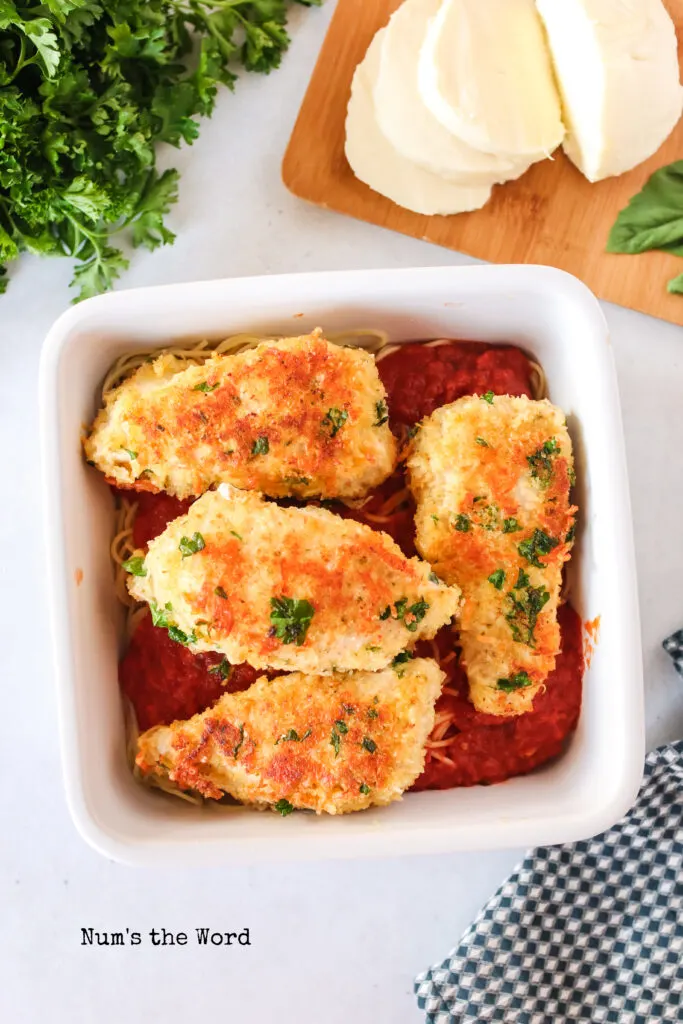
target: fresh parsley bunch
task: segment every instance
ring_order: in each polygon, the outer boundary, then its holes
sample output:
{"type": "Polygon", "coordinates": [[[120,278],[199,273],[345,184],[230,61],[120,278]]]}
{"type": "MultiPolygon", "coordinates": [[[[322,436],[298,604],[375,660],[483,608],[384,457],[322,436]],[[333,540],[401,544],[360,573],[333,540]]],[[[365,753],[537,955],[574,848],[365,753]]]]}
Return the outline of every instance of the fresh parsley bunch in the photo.
{"type": "MultiPolygon", "coordinates": [[[[127,228],[133,245],[152,249],[175,240],[163,218],[177,198],[178,172],[170,169],[159,175],[154,164],[157,143],[192,143],[200,132],[196,117],[212,114],[218,85],[234,86],[236,68],[267,73],[278,66],[289,43],[286,26],[287,0],[47,0],[43,3],[0,0],[0,292],[7,287],[7,265],[23,252],[74,257],[78,262],[73,281],[81,299],[108,289],[128,264],[121,251],[112,244],[112,236],[127,228]]],[[[309,7],[322,0],[294,0],[309,7]]]]}

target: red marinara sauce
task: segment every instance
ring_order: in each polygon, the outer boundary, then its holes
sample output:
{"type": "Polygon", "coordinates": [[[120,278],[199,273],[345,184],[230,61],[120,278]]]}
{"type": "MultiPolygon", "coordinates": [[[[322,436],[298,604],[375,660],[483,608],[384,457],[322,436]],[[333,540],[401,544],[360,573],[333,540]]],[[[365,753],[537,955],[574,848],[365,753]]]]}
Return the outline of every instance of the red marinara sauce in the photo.
{"type": "Polygon", "coordinates": [[[169,637],[167,630],[153,626],[150,614],[146,614],[137,627],[119,667],[119,680],[122,691],[134,707],[139,729],[143,731],[157,724],[169,724],[175,720],[189,718],[208,707],[226,692],[236,692],[248,688],[263,672],[246,665],[231,666],[226,680],[218,669],[223,661],[222,655],[211,653],[195,654],[169,637]]]}
{"type": "Polygon", "coordinates": [[[387,391],[391,424],[413,425],[436,409],[466,395],[481,394],[491,391],[495,394],[533,397],[530,360],[520,349],[508,346],[489,345],[473,342],[451,342],[437,345],[403,345],[378,362],[378,371],[387,391]]]}
{"type": "MultiPolygon", "coordinates": [[[[566,739],[576,726],[581,706],[583,666],[582,625],[580,618],[571,606],[564,604],[558,612],[563,647],[554,671],[547,678],[545,689],[536,696],[532,711],[514,718],[502,718],[478,712],[467,698],[467,678],[459,664],[449,674],[446,689],[437,702],[436,713],[447,712],[452,715],[453,726],[447,735],[449,744],[438,749],[448,761],[438,760],[428,752],[424,771],[413,786],[412,790],[439,789],[494,783],[529,772],[562,752],[566,739]]],[[[428,657],[430,650],[423,647],[419,653],[428,657]]]]}
{"type": "MultiPolygon", "coordinates": [[[[560,753],[569,734],[575,727],[580,712],[583,669],[582,632],[580,618],[568,604],[559,611],[563,650],[543,692],[537,696],[533,712],[508,720],[477,712],[467,697],[467,678],[455,655],[457,636],[448,626],[441,630],[434,642],[420,642],[415,653],[424,657],[438,655],[447,673],[445,691],[437,703],[437,714],[448,713],[451,724],[445,736],[449,743],[437,748],[444,761],[428,753],[424,771],[412,789],[440,789],[497,782],[527,772],[560,753]]],[[[531,363],[521,350],[507,346],[491,346],[470,342],[451,342],[440,346],[405,345],[380,361],[378,368],[386,388],[392,426],[410,427],[440,406],[470,393],[533,395],[531,363]]],[[[190,717],[211,705],[222,694],[246,689],[262,673],[246,665],[233,666],[226,681],[219,672],[210,672],[223,661],[219,654],[195,654],[169,638],[165,630],[153,627],[149,616],[144,616],[120,665],[120,685],[135,709],[140,730],[190,717]]],[[[338,502],[328,503],[335,512],[389,533],[408,556],[414,555],[414,505],[401,467],[358,509],[350,509],[338,502]]],[[[133,529],[135,546],[144,548],[173,519],[187,511],[191,501],[182,501],[165,494],[124,492],[139,505],[133,529]]]]}

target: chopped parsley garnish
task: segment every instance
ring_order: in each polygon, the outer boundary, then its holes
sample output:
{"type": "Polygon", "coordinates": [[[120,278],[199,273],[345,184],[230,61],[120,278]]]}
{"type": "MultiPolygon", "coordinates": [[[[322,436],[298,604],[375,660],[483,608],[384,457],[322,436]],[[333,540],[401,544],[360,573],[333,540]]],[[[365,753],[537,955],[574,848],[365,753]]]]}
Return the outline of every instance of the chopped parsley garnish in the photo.
{"type": "Polygon", "coordinates": [[[348,733],[348,727],[346,723],[342,720],[336,720],[334,724],[338,731],[342,734],[348,733]]]}
{"type": "Polygon", "coordinates": [[[348,412],[332,406],[328,411],[322,421],[323,426],[330,429],[330,435],[333,439],[348,419],[348,412]]]}
{"type": "Polygon", "coordinates": [[[436,523],[440,522],[439,521],[439,519],[438,515],[434,514],[431,514],[431,519],[436,523]]]}
{"type": "Polygon", "coordinates": [[[356,708],[352,705],[347,704],[342,702],[342,709],[345,714],[355,714],[356,708]]]}
{"type": "Polygon", "coordinates": [[[413,439],[421,429],[421,424],[415,424],[408,429],[406,435],[406,440],[409,441],[413,439]]]}
{"type": "Polygon", "coordinates": [[[469,515],[462,513],[460,513],[456,516],[454,526],[456,531],[463,532],[469,532],[471,528],[471,521],[469,515]]]}
{"type": "Polygon", "coordinates": [[[553,472],[553,458],[562,452],[556,438],[550,438],[536,451],[531,455],[526,457],[531,469],[531,476],[539,481],[543,487],[547,487],[551,480],[553,472]]]}
{"type": "Polygon", "coordinates": [[[239,731],[240,733],[238,741],[233,749],[233,757],[236,758],[243,744],[244,738],[244,724],[242,724],[239,731]]]}
{"type": "Polygon", "coordinates": [[[294,808],[292,804],[288,801],[286,799],[282,798],[273,805],[275,810],[277,811],[284,817],[288,815],[293,812],[294,808]]]}
{"type": "Polygon", "coordinates": [[[482,437],[477,436],[479,437],[476,437],[476,444],[483,447],[490,447],[489,443],[482,437]]]}
{"type": "Polygon", "coordinates": [[[232,666],[225,656],[220,662],[209,669],[209,673],[218,674],[223,680],[228,679],[232,670],[232,666]]]}
{"type": "Polygon", "coordinates": [[[569,482],[572,486],[576,484],[576,473],[573,467],[568,469],[568,476],[569,482]]]}
{"type": "Polygon", "coordinates": [[[523,588],[529,585],[530,581],[530,577],[524,570],[520,568],[518,572],[518,577],[516,583],[514,584],[515,589],[523,588]]]}
{"type": "Polygon", "coordinates": [[[408,607],[408,599],[404,597],[400,599],[394,604],[392,613],[392,606],[388,604],[379,616],[380,620],[386,620],[392,618],[398,621],[402,621],[406,628],[411,632],[415,632],[430,606],[428,603],[421,599],[408,607]]]}
{"type": "Polygon", "coordinates": [[[545,587],[532,587],[528,585],[529,577],[524,573],[525,580],[520,587],[520,580],[506,597],[508,609],[505,616],[511,631],[513,640],[531,647],[535,647],[534,631],[540,611],[550,599],[550,594],[545,587]]]}
{"type": "Polygon", "coordinates": [[[169,638],[178,643],[185,646],[196,643],[197,637],[194,630],[189,634],[187,634],[176,625],[171,625],[168,629],[168,634],[169,638]]]}
{"type": "Polygon", "coordinates": [[[375,403],[376,419],[372,426],[383,426],[388,420],[388,408],[385,400],[381,400],[375,403]]]}
{"type": "Polygon", "coordinates": [[[359,788],[359,792],[364,795],[368,795],[370,792],[370,787],[364,782],[360,784],[359,788]]]}
{"type": "Polygon", "coordinates": [[[488,576],[488,580],[497,590],[501,590],[505,579],[506,573],[501,567],[488,576]]]}
{"type": "Polygon", "coordinates": [[[433,583],[441,586],[442,582],[438,576],[432,571],[428,574],[428,580],[433,583]]]}
{"type": "Polygon", "coordinates": [[[243,537],[238,532],[234,530],[229,530],[230,534],[238,539],[238,540],[243,541],[243,537]]]}
{"type": "Polygon", "coordinates": [[[191,539],[186,536],[181,538],[178,549],[181,553],[183,558],[188,557],[197,553],[205,548],[205,542],[203,537],[200,532],[195,532],[191,539]]]}
{"type": "Polygon", "coordinates": [[[216,586],[214,589],[214,594],[224,600],[228,600],[228,595],[222,586],[216,586]]]}
{"type": "Polygon", "coordinates": [[[503,520],[502,532],[506,534],[520,531],[522,528],[518,521],[515,517],[510,517],[503,520]]]}
{"type": "Polygon", "coordinates": [[[251,453],[252,456],[261,455],[266,455],[269,451],[269,442],[268,437],[264,435],[260,435],[252,444],[251,453]]]}
{"type": "MultiPolygon", "coordinates": [[[[575,537],[576,526],[576,522],[574,521],[568,531],[565,537],[565,543],[570,543],[574,541],[575,537]]],[[[126,563],[124,563],[125,568],[126,563]]]]}
{"type": "Polygon", "coordinates": [[[270,603],[271,607],[270,620],[272,627],[271,633],[285,644],[295,643],[298,647],[303,644],[315,610],[312,604],[304,599],[296,599],[284,597],[271,598],[270,603]]]}
{"type": "Polygon", "coordinates": [[[169,615],[172,610],[172,606],[171,602],[167,602],[163,608],[159,607],[153,599],[150,603],[150,608],[153,625],[163,628],[168,628],[173,624],[169,615]]]}
{"type": "Polygon", "coordinates": [[[335,759],[339,755],[341,743],[341,737],[339,732],[333,727],[330,738],[330,742],[335,752],[335,759]]]}
{"type": "Polygon", "coordinates": [[[147,576],[147,571],[145,567],[145,557],[135,556],[123,562],[122,566],[125,571],[135,576],[142,577],[147,576]]]}
{"type": "Polygon", "coordinates": [[[193,390],[205,393],[209,393],[220,387],[218,382],[212,385],[210,385],[205,381],[193,386],[193,390]]]}
{"type": "Polygon", "coordinates": [[[490,390],[481,396],[480,395],[481,399],[488,403],[488,404],[492,406],[495,395],[493,391],[490,390]]]}
{"type": "Polygon", "coordinates": [[[125,451],[131,460],[136,460],[138,457],[138,453],[136,452],[123,447],[122,450],[125,451]]]}
{"type": "Polygon", "coordinates": [[[286,742],[290,741],[297,742],[301,742],[311,735],[312,730],[309,728],[301,737],[295,729],[291,729],[276,740],[275,745],[279,744],[281,741],[286,742]]]}
{"type": "Polygon", "coordinates": [[[395,669],[413,659],[413,654],[408,651],[403,651],[398,654],[394,658],[391,663],[391,667],[395,669]]]}
{"type": "Polygon", "coordinates": [[[374,708],[372,708],[367,711],[366,717],[371,720],[374,719],[378,718],[378,711],[374,708]]]}
{"type": "Polygon", "coordinates": [[[409,631],[414,632],[417,630],[418,624],[425,616],[426,612],[429,608],[429,604],[422,599],[409,607],[408,614],[412,617],[407,622],[404,615],[404,624],[409,631]]]}
{"type": "Polygon", "coordinates": [[[531,537],[519,544],[517,548],[519,554],[527,560],[532,565],[538,568],[545,568],[544,564],[539,560],[539,556],[546,555],[550,553],[559,544],[559,540],[548,535],[543,531],[536,528],[531,537]]]}
{"type": "Polygon", "coordinates": [[[367,751],[373,755],[377,749],[377,745],[373,739],[367,736],[365,736],[362,741],[361,746],[367,751]]]}
{"type": "Polygon", "coordinates": [[[526,671],[521,671],[508,678],[501,678],[497,680],[496,688],[507,693],[513,692],[519,689],[532,685],[532,681],[526,671]]]}
{"type": "Polygon", "coordinates": [[[285,476],[283,482],[289,485],[294,486],[304,486],[310,484],[310,478],[305,477],[301,476],[285,476]]]}

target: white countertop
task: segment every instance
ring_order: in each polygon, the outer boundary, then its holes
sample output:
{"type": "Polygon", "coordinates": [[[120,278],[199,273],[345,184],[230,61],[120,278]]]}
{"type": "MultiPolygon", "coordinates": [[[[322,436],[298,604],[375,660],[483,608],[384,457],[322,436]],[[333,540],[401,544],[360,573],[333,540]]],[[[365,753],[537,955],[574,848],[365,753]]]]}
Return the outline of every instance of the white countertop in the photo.
{"type": "MultiPolygon", "coordinates": [[[[3,539],[0,596],[0,671],[4,701],[0,749],[2,829],[0,841],[0,1017],[15,1024],[48,1020],[53,1024],[154,1024],[213,1018],[257,1024],[349,1024],[415,1024],[422,1019],[412,995],[412,976],[448,952],[479,907],[514,865],[521,852],[196,871],[141,871],[110,863],[84,845],[70,821],[62,792],[45,598],[39,488],[36,389],[41,342],[50,324],[68,303],[69,263],[26,258],[13,270],[9,293],[0,299],[0,339],[3,354],[0,417],[4,471],[0,483],[0,535],[3,539]],[[161,927],[191,933],[202,925],[221,932],[250,928],[250,947],[81,947],[81,928],[146,931],[161,927]]],[[[287,193],[279,180],[281,157],[333,8],[329,0],[324,10],[297,10],[292,17],[293,45],[277,74],[239,82],[235,96],[226,92],[195,146],[169,154],[169,163],[182,170],[181,197],[169,223],[179,236],[174,246],[153,254],[138,252],[121,286],[301,270],[467,263],[467,258],[305,205],[287,193]]],[[[683,686],[661,649],[661,639],[683,623],[683,329],[607,305],[623,402],[640,581],[649,747],[683,735],[683,686]]]]}

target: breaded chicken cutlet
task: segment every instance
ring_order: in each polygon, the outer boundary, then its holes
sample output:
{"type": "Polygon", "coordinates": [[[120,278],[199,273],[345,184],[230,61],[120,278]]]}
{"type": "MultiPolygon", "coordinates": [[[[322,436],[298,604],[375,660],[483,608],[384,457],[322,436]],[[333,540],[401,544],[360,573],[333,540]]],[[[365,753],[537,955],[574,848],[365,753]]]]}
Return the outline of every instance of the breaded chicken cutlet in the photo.
{"type": "Polygon", "coordinates": [[[433,637],[458,609],[460,592],[436,580],[429,565],[417,558],[407,558],[389,536],[318,507],[281,507],[253,493],[223,485],[194,502],[187,514],[173,521],[149,546],[140,575],[128,577],[129,590],[136,599],[150,603],[154,623],[169,628],[174,639],[187,644],[194,651],[221,651],[232,665],[245,661],[255,667],[325,674],[337,671],[378,670],[387,666],[397,654],[420,639],[433,637]]]}
{"type": "Polygon", "coordinates": [[[143,365],[108,396],[85,442],[86,457],[118,487],[166,492],[181,498],[197,496],[221,482],[273,496],[361,498],[391,475],[397,456],[396,442],[388,426],[386,395],[371,354],[358,349],[333,345],[318,330],[307,336],[265,342],[238,354],[213,356],[202,365],[188,367],[170,353],[143,365]]]}
{"type": "Polygon", "coordinates": [[[434,704],[440,692],[444,674],[432,659],[417,659],[400,664],[401,679],[392,667],[377,673],[359,673],[324,677],[294,673],[271,680],[261,676],[247,691],[222,696],[214,706],[187,721],[152,728],[139,737],[136,764],[144,776],[171,780],[180,789],[219,800],[226,792],[241,802],[264,806],[273,805],[284,814],[297,807],[336,815],[396,801],[423,770],[426,742],[434,723],[434,704]]]}
{"type": "Polygon", "coordinates": [[[419,552],[430,561],[439,577],[462,589],[463,601],[459,626],[471,697],[477,710],[496,715],[517,715],[531,710],[535,696],[554,667],[560,644],[557,612],[564,563],[570,558],[576,509],[568,503],[573,475],[572,447],[563,412],[547,401],[490,394],[465,398],[438,409],[424,421],[413,441],[407,462],[410,485],[417,502],[416,543],[419,552]]]}

